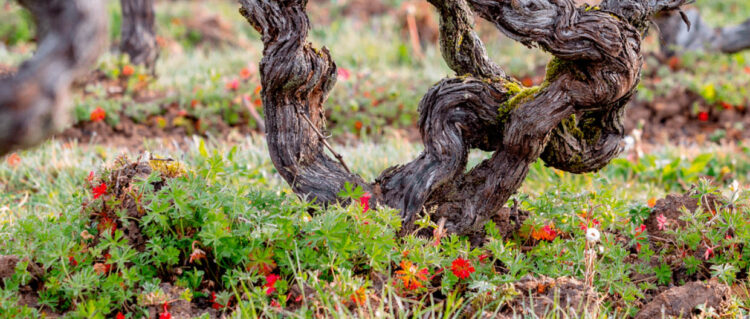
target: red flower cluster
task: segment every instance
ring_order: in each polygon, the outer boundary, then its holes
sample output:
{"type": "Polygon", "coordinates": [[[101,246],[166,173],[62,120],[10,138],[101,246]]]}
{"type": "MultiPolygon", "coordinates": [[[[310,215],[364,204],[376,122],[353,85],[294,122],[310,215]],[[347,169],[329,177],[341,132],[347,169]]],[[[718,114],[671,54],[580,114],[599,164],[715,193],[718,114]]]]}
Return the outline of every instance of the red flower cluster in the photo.
{"type": "Polygon", "coordinates": [[[241,69],[240,73],[240,77],[244,80],[245,80],[249,79],[252,75],[252,71],[249,68],[245,67],[246,68],[241,69]]]}
{"type": "Polygon", "coordinates": [[[367,192],[364,194],[359,198],[360,204],[363,208],[363,213],[367,212],[369,209],[369,202],[371,198],[371,195],[367,192]]]}
{"type": "Polygon", "coordinates": [[[709,120],[709,116],[708,112],[704,111],[698,113],[698,120],[703,122],[707,122],[709,120]]]}
{"type": "Polygon", "coordinates": [[[122,75],[128,77],[134,74],[135,70],[134,70],[133,66],[129,65],[125,65],[122,69],[122,75]]]}
{"type": "Polygon", "coordinates": [[[234,79],[226,83],[226,89],[231,91],[235,91],[239,89],[239,81],[236,79],[234,79]]]}
{"type": "Polygon", "coordinates": [[[172,315],[171,314],[168,310],[168,302],[165,302],[163,305],[163,312],[159,315],[159,319],[172,319],[172,315]]]}
{"type": "Polygon", "coordinates": [[[266,277],[266,284],[262,287],[266,288],[266,294],[269,295],[276,291],[275,284],[281,276],[275,274],[271,274],[267,276],[266,277]]]}
{"type": "Polygon", "coordinates": [[[97,199],[103,195],[106,194],[107,188],[107,186],[103,181],[99,186],[93,187],[92,191],[93,193],[93,198],[96,199],[97,199]]]}
{"type": "Polygon", "coordinates": [[[125,317],[123,313],[122,312],[118,312],[116,316],[116,319],[125,319],[125,317]]]}
{"type": "Polygon", "coordinates": [[[13,153],[9,155],[6,160],[9,166],[14,167],[18,165],[21,161],[21,160],[20,156],[16,153],[13,153]]]}
{"type": "Polygon", "coordinates": [[[558,234],[558,233],[555,229],[554,223],[549,225],[545,225],[543,228],[539,229],[534,229],[532,232],[532,237],[536,240],[543,240],[550,241],[550,242],[554,240],[558,234]]]}
{"type": "Polygon", "coordinates": [[[90,120],[94,122],[98,122],[104,120],[106,117],[106,111],[100,107],[97,106],[90,114],[90,120]]]}
{"type": "Polygon", "coordinates": [[[468,260],[461,258],[457,258],[452,262],[451,267],[451,271],[460,279],[464,279],[469,277],[475,270],[474,268],[468,260]]]}
{"type": "Polygon", "coordinates": [[[644,239],[642,235],[646,230],[646,225],[642,224],[634,230],[634,240],[636,240],[636,249],[639,253],[640,251],[642,246],[640,242],[637,241],[645,240],[644,239]]]}
{"type": "Polygon", "coordinates": [[[211,297],[210,301],[212,304],[212,308],[218,310],[226,306],[216,302],[216,294],[213,292],[211,292],[211,297]]]}
{"type": "Polygon", "coordinates": [[[402,282],[403,286],[406,290],[415,290],[419,288],[423,287],[423,282],[427,281],[427,277],[426,277],[429,272],[426,268],[420,269],[414,264],[407,260],[402,260],[400,264],[401,270],[396,271],[397,279],[402,282]]]}

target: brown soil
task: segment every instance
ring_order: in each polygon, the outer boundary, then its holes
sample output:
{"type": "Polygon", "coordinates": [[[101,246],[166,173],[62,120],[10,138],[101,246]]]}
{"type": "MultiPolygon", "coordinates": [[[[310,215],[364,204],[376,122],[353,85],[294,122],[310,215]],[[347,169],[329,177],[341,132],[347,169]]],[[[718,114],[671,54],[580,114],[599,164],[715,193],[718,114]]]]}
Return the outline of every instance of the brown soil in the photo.
{"type": "Polygon", "coordinates": [[[542,318],[548,317],[554,313],[554,317],[568,317],[577,318],[587,314],[597,314],[600,298],[597,292],[592,287],[588,287],[582,282],[572,277],[562,277],[554,279],[545,276],[535,277],[527,275],[514,284],[515,288],[520,294],[510,303],[510,307],[503,314],[510,317],[516,315],[531,316],[542,318]]]}
{"type": "Polygon", "coordinates": [[[742,129],[750,126],[750,112],[746,109],[720,109],[716,107],[704,107],[709,116],[707,121],[701,121],[692,111],[694,104],[704,105],[708,104],[699,95],[683,88],[675,88],[666,96],[657,98],[652,102],[637,101],[631,102],[626,114],[626,131],[629,132],[642,125],[643,129],[642,134],[643,139],[654,142],[663,142],[667,141],[678,142],[694,141],[700,143],[710,140],[718,130],[724,130],[726,139],[732,141],[750,138],[750,130],[742,129]]]}
{"type": "MultiPolygon", "coordinates": [[[[698,207],[699,199],[694,192],[690,192],[681,195],[677,194],[669,194],[666,198],[658,200],[655,204],[650,215],[644,223],[647,228],[650,242],[653,244],[674,240],[674,236],[667,234],[664,230],[660,230],[658,226],[658,217],[662,215],[666,218],[668,223],[666,227],[670,229],[680,229],[684,227],[686,223],[679,218],[684,214],[683,209],[690,213],[694,213],[698,207]]],[[[714,195],[707,195],[702,197],[701,207],[707,208],[712,211],[715,211],[722,201],[720,198],[714,195]]]]}
{"type": "Polygon", "coordinates": [[[660,318],[664,315],[686,317],[701,314],[695,307],[705,304],[706,308],[711,307],[719,311],[725,307],[725,302],[728,300],[730,291],[729,287],[713,279],[707,283],[697,282],[690,282],[683,286],[672,288],[660,294],[644,307],[641,310],[635,317],[637,319],[660,318]]]}
{"type": "Polygon", "coordinates": [[[205,305],[199,305],[197,301],[193,302],[189,302],[181,298],[181,295],[185,292],[184,288],[176,287],[168,283],[163,283],[159,285],[162,291],[166,293],[166,298],[153,300],[148,303],[149,318],[159,318],[159,314],[163,313],[163,306],[165,301],[170,301],[169,304],[168,309],[173,319],[183,319],[196,318],[208,312],[210,318],[220,318],[220,312],[205,305]]]}
{"type": "Polygon", "coordinates": [[[166,106],[165,114],[150,116],[145,123],[137,123],[125,115],[120,113],[120,122],[113,127],[105,122],[95,122],[87,121],[81,122],[67,129],[55,137],[66,141],[74,140],[84,144],[102,144],[117,147],[125,147],[132,151],[141,151],[144,147],[143,142],[148,139],[157,139],[182,145],[186,139],[193,135],[206,136],[210,134],[217,136],[227,136],[236,133],[244,135],[256,132],[247,125],[231,126],[221,121],[214,123],[205,131],[198,130],[201,120],[188,115],[182,115],[176,104],[166,106]],[[163,128],[160,123],[167,123],[163,128]]]}
{"type": "Polygon", "coordinates": [[[8,278],[12,276],[15,272],[15,267],[19,261],[18,257],[14,256],[0,255],[0,283],[2,283],[2,279],[8,278]]]}

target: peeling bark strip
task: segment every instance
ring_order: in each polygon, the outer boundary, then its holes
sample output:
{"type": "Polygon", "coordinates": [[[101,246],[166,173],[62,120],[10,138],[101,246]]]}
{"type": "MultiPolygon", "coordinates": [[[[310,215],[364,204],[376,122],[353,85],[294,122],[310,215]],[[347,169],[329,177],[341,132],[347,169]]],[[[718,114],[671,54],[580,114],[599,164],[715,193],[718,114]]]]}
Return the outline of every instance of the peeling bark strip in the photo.
{"type": "Polygon", "coordinates": [[[67,99],[69,87],[74,78],[93,64],[101,51],[106,34],[106,15],[103,1],[91,0],[19,0],[20,4],[27,8],[39,23],[37,52],[31,59],[23,63],[15,75],[8,78],[0,79],[0,156],[13,150],[32,146],[42,141],[66,124],[69,114],[67,99]]]}
{"type": "Polygon", "coordinates": [[[156,40],[155,25],[154,0],[120,0],[122,11],[122,16],[121,43],[120,48],[121,52],[128,54],[132,63],[145,66],[153,72],[158,55],[158,49],[156,40]]]}
{"type": "Polygon", "coordinates": [[[660,11],[677,9],[686,0],[605,0],[599,8],[575,7],[573,0],[429,0],[441,14],[440,39],[442,56],[457,76],[440,81],[430,89],[419,104],[419,128],[426,150],[411,162],[387,169],[371,184],[347,172],[343,166],[328,156],[314,131],[301,115],[307,115],[318,128],[324,128],[323,103],[336,78],[336,67],[326,49],[319,51],[306,42],[309,22],[305,12],[306,0],[240,0],[240,11],[261,35],[265,48],[260,65],[269,149],[275,166],[298,195],[326,204],[336,201],[336,195],[346,182],[357,184],[372,192],[375,201],[400,210],[403,220],[402,234],[411,233],[419,213],[431,214],[431,220],[446,220],[445,229],[451,233],[468,234],[476,232],[503,206],[524,180],[529,165],[541,157],[548,165],[574,173],[598,170],[620,152],[620,141],[623,136],[623,112],[638,83],[642,61],[640,50],[641,37],[647,28],[650,16],[660,11]],[[555,55],[548,67],[546,81],[540,87],[524,88],[488,58],[484,46],[473,30],[472,10],[508,36],[529,46],[537,46],[555,55]],[[466,173],[468,151],[473,148],[494,152],[493,156],[466,173]]]}
{"type": "Polygon", "coordinates": [[[662,52],[670,56],[676,54],[675,50],[683,49],[688,51],[703,50],[716,51],[726,53],[735,53],[746,49],[750,49],[750,19],[739,25],[726,27],[719,27],[715,28],[708,25],[702,18],[699,12],[696,8],[691,8],[685,11],[686,16],[691,22],[691,27],[689,28],[683,23],[680,15],[675,12],[666,13],[658,16],[655,20],[660,30],[662,52]]]}

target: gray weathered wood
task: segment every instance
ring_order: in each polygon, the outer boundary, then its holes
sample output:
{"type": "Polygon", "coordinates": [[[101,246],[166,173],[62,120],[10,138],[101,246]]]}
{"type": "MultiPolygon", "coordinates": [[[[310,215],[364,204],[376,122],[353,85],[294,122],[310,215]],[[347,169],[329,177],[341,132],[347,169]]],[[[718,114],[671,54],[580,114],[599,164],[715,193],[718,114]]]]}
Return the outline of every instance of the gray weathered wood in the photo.
{"type": "Polygon", "coordinates": [[[0,79],[0,156],[13,150],[32,146],[39,143],[60,129],[67,123],[70,113],[68,105],[68,91],[73,79],[94,64],[103,47],[106,34],[106,12],[103,1],[83,0],[19,0],[21,4],[30,11],[38,25],[38,46],[35,55],[21,65],[17,73],[11,77],[0,79]]]}
{"type": "Polygon", "coordinates": [[[159,51],[156,39],[155,23],[154,0],[120,0],[122,11],[122,23],[120,48],[121,52],[128,54],[132,63],[139,65],[143,65],[153,72],[159,51]]]}
{"type": "Polygon", "coordinates": [[[684,23],[681,16],[676,12],[666,12],[657,16],[654,20],[658,26],[660,35],[662,52],[670,56],[686,51],[704,50],[727,53],[735,53],[746,49],[750,49],[750,19],[741,24],[735,26],[721,27],[712,27],[704,20],[696,8],[691,8],[684,11],[685,15],[690,20],[690,28],[684,23]]]}

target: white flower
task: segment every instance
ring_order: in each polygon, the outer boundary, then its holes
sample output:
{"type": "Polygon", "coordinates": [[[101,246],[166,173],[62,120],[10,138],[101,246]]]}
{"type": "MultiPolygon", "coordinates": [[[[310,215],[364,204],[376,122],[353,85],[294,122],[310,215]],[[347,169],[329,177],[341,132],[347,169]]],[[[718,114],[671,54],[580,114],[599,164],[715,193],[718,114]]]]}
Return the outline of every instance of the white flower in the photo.
{"type": "Polygon", "coordinates": [[[734,192],[738,192],[736,191],[740,190],[741,186],[737,180],[734,180],[729,186],[730,191],[734,192]]]}
{"type": "Polygon", "coordinates": [[[599,241],[600,237],[600,233],[597,229],[593,228],[588,228],[586,232],[586,237],[587,241],[594,243],[599,241]]]}
{"type": "Polygon", "coordinates": [[[736,201],[739,197],[740,194],[742,190],[742,187],[740,183],[736,180],[734,180],[729,186],[729,190],[732,192],[731,197],[732,201],[736,201]]]}
{"type": "Polygon", "coordinates": [[[635,141],[634,137],[629,135],[630,136],[626,136],[623,140],[625,145],[624,148],[624,152],[627,152],[634,148],[635,142],[635,141]]]}

